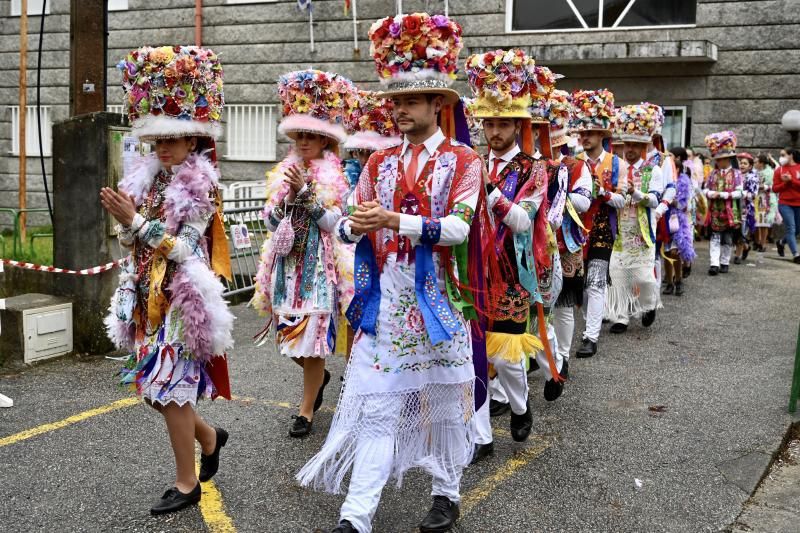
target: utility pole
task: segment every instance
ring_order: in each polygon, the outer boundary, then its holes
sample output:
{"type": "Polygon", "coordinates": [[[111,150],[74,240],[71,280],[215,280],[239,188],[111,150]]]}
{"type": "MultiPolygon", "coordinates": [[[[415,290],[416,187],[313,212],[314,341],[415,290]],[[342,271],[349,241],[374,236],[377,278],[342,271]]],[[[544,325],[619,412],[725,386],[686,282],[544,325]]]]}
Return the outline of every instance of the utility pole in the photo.
{"type": "Polygon", "coordinates": [[[70,0],[70,117],[106,110],[106,66],[107,0],[70,0]]]}
{"type": "Polygon", "coordinates": [[[20,238],[23,245],[26,241],[26,214],[23,210],[27,207],[26,198],[27,194],[26,179],[26,129],[27,107],[27,42],[28,38],[27,25],[27,0],[20,0],[20,54],[19,77],[19,96],[18,129],[19,166],[18,205],[22,212],[19,218],[20,238]]]}

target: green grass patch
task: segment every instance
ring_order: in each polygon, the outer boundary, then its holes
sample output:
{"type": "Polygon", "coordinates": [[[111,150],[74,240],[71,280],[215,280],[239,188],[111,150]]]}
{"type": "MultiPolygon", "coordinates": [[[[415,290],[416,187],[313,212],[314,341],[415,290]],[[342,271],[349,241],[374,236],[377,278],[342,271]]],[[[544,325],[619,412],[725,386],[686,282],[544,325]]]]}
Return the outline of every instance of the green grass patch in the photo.
{"type": "Polygon", "coordinates": [[[9,259],[34,263],[48,266],[52,265],[53,259],[53,247],[52,226],[28,227],[26,242],[17,241],[16,254],[14,250],[14,236],[12,230],[5,230],[0,235],[0,256],[9,259]]]}

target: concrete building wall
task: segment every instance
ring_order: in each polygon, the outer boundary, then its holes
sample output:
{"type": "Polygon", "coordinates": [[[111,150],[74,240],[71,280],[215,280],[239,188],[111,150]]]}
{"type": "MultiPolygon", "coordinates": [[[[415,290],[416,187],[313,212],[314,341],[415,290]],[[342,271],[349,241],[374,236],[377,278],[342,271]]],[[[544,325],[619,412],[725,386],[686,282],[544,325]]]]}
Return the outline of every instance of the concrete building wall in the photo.
{"type": "MultiPolygon", "coordinates": [[[[475,51],[512,46],[527,48],[542,63],[567,77],[559,82],[560,88],[607,87],[615,93],[619,104],[647,100],[666,105],[688,106],[692,145],[701,145],[705,134],[728,127],[738,132],[742,148],[755,151],[778,148],[788,143],[788,135],[780,128],[780,117],[789,109],[800,108],[800,45],[797,38],[800,22],[797,0],[698,0],[696,28],[546,33],[506,33],[507,0],[450,0],[450,13],[464,28],[465,47],[460,59],[475,51]],[[685,60],[669,51],[682,43],[713,42],[717,60],[685,60]],[[597,57],[605,57],[607,62],[598,65],[597,57]]],[[[297,11],[295,0],[228,5],[225,0],[205,0],[203,11],[203,44],[218,51],[225,70],[226,99],[229,104],[277,103],[275,81],[282,72],[311,66],[341,73],[366,88],[378,87],[366,34],[373,21],[394,12],[395,0],[358,0],[360,55],[354,54],[352,19],[343,12],[344,0],[314,0],[316,51],[310,52],[307,14],[297,11]]],[[[194,0],[128,0],[128,10],[109,13],[108,99],[111,104],[121,101],[120,77],[114,66],[127,51],[145,45],[194,42],[194,0]]],[[[10,106],[18,103],[19,17],[10,16],[11,0],[0,0],[0,208],[17,206],[17,158],[11,156],[10,106]]],[[[50,0],[50,14],[46,17],[42,73],[42,104],[50,107],[55,121],[68,115],[69,0],[50,0]]],[[[260,180],[270,163],[221,160],[224,180],[260,180]]],[[[39,17],[29,17],[28,100],[34,104],[39,17]]],[[[28,160],[28,202],[31,207],[45,206],[38,158],[28,160]]],[[[444,3],[437,0],[405,0],[404,11],[442,11],[444,3]]],[[[281,138],[276,157],[281,158],[289,145],[281,138]]],[[[456,87],[466,90],[462,77],[456,87]]],[[[218,153],[226,153],[224,139],[218,153]]],[[[6,222],[0,214],[0,226],[6,222]]]]}

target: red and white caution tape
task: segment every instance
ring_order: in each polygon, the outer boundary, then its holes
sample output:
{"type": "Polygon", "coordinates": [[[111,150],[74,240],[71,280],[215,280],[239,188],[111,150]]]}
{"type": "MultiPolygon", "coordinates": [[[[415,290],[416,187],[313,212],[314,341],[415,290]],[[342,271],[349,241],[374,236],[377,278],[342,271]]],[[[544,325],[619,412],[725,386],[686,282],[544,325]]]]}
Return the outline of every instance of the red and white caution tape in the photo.
{"type": "Polygon", "coordinates": [[[7,259],[2,259],[2,263],[14,267],[30,270],[87,276],[90,275],[96,275],[114,269],[123,261],[122,259],[108,263],[104,265],[94,267],[80,270],[72,270],[59,268],[51,266],[47,266],[7,259]]]}

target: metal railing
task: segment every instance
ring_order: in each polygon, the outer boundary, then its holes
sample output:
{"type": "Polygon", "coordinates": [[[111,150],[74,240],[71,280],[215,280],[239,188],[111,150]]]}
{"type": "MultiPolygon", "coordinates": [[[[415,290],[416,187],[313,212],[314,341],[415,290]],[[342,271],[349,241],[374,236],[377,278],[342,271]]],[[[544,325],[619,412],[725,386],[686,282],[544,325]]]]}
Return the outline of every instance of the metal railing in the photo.
{"type": "Polygon", "coordinates": [[[261,217],[261,212],[266,199],[258,199],[258,206],[236,207],[225,207],[231,205],[235,205],[236,200],[227,200],[223,202],[223,217],[228,238],[233,278],[230,282],[224,281],[227,290],[223,293],[225,297],[246,293],[253,290],[255,285],[254,279],[258,269],[260,258],[260,251],[263,243],[269,234],[265,223],[261,217]],[[245,226],[250,239],[250,246],[237,249],[232,231],[233,226],[245,226]]]}
{"type": "MultiPolygon", "coordinates": [[[[22,216],[34,213],[48,213],[48,209],[44,208],[28,208],[24,209],[0,208],[0,215],[9,215],[13,225],[13,232],[11,237],[12,243],[12,257],[18,257],[18,253],[24,253],[24,243],[22,237],[22,216]]],[[[53,237],[52,231],[50,232],[35,232],[28,235],[28,245],[31,250],[36,239],[49,238],[53,237]]],[[[2,256],[5,257],[7,253],[7,237],[0,234],[0,249],[2,249],[2,256]]],[[[28,224],[26,218],[26,230],[28,224]]]]}

